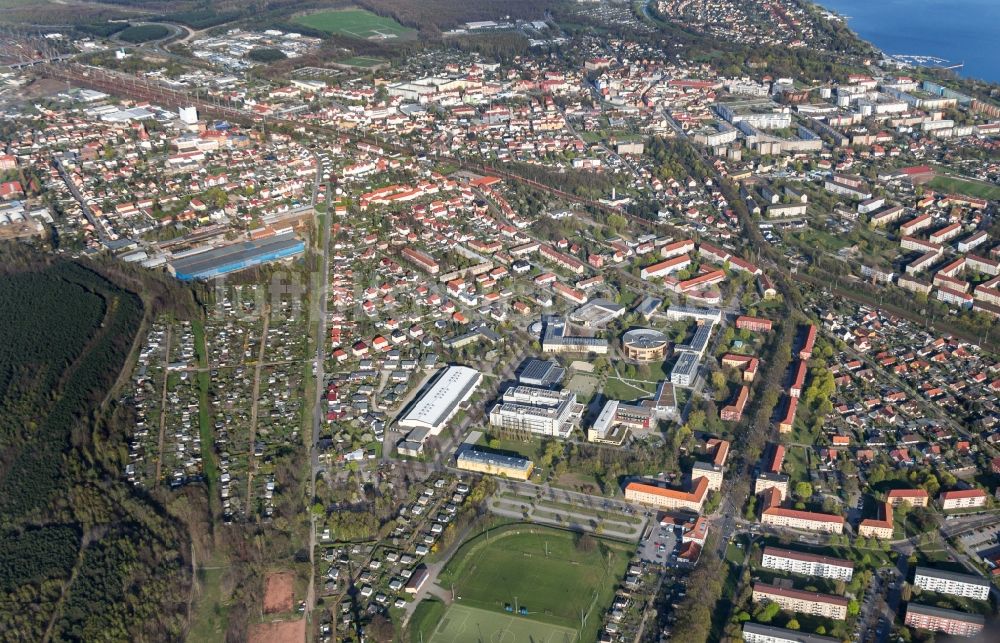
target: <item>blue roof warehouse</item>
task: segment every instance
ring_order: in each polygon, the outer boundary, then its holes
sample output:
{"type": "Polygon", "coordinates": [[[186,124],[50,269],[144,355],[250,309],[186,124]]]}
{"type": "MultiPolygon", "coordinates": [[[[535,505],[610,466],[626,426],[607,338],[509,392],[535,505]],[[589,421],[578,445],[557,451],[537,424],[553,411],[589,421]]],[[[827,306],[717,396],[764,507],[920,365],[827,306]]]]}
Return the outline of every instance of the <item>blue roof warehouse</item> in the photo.
{"type": "Polygon", "coordinates": [[[304,253],[305,247],[304,241],[295,237],[294,233],[286,233],[257,241],[246,241],[197,252],[176,258],[170,264],[171,270],[178,280],[187,281],[205,279],[257,266],[304,253]]]}

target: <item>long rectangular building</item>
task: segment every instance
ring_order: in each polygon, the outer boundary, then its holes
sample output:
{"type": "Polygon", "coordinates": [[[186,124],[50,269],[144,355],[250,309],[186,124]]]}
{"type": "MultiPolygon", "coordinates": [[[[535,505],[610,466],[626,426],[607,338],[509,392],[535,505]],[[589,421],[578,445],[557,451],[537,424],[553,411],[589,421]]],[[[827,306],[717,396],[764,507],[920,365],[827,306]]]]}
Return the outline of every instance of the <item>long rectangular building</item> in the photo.
{"type": "Polygon", "coordinates": [[[841,559],[773,547],[764,547],[762,563],[763,567],[809,576],[816,576],[837,580],[850,581],[853,575],[854,564],[849,561],[841,559]]]}
{"type": "Polygon", "coordinates": [[[834,515],[776,507],[769,507],[762,512],[761,523],[769,525],[811,531],[818,531],[828,533],[843,534],[844,517],[834,515]]]}
{"type": "Polygon", "coordinates": [[[303,241],[290,232],[263,239],[251,241],[245,241],[214,248],[202,248],[174,258],[169,264],[170,269],[177,279],[184,281],[208,279],[292,257],[303,253],[306,247],[303,241]]]}
{"type": "Polygon", "coordinates": [[[941,492],[939,495],[941,506],[944,511],[985,506],[987,495],[980,489],[968,489],[966,490],[961,490],[941,492]]]}
{"type": "Polygon", "coordinates": [[[819,616],[836,620],[846,620],[848,600],[844,597],[802,590],[790,589],[759,582],[755,582],[753,586],[752,597],[753,602],[767,601],[776,603],[784,610],[819,616]]]}
{"type": "Polygon", "coordinates": [[[743,642],[748,643],[839,643],[839,639],[766,625],[748,622],[743,625],[743,642]]]}
{"type": "Polygon", "coordinates": [[[410,406],[408,410],[398,421],[400,427],[415,429],[427,429],[430,435],[438,435],[447,423],[457,412],[462,404],[470,398],[482,379],[482,375],[475,369],[463,366],[448,366],[439,373],[431,386],[410,406]]]}
{"type": "Polygon", "coordinates": [[[672,510],[683,509],[700,513],[705,501],[709,487],[709,482],[707,478],[701,477],[692,481],[693,490],[688,492],[664,488],[642,483],[634,482],[628,484],[625,489],[625,497],[627,501],[650,505],[666,510],[672,510]]]}
{"type": "Polygon", "coordinates": [[[459,469],[481,473],[496,475],[519,480],[527,480],[530,476],[533,469],[533,462],[523,457],[498,454],[467,447],[461,449],[456,458],[456,464],[459,469]]]}
{"type": "Polygon", "coordinates": [[[983,615],[963,612],[910,602],[907,607],[904,623],[908,626],[927,630],[943,632],[955,636],[974,636],[983,630],[985,622],[983,615]]]}
{"type": "Polygon", "coordinates": [[[925,590],[980,600],[986,600],[990,592],[990,584],[986,579],[970,574],[959,573],[919,566],[915,570],[914,585],[925,590]]]}

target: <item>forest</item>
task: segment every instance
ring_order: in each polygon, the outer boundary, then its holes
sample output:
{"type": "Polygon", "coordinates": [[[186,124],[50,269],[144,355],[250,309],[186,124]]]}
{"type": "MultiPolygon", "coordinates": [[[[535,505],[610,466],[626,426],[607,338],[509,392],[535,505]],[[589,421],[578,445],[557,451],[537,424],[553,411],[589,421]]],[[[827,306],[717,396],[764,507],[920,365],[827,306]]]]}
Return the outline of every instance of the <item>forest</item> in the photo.
{"type": "MultiPolygon", "coordinates": [[[[145,301],[121,283],[143,286],[134,274],[110,277],[101,263],[42,257],[20,246],[0,246],[0,350],[0,483],[6,492],[0,496],[0,641],[53,640],[95,641],[183,640],[190,575],[188,533],[154,499],[128,485],[121,476],[124,439],[128,428],[111,393],[128,359],[147,312],[145,301]]],[[[150,302],[162,302],[164,284],[149,284],[150,302]]],[[[172,293],[178,302],[190,302],[190,295],[172,293]]]]}

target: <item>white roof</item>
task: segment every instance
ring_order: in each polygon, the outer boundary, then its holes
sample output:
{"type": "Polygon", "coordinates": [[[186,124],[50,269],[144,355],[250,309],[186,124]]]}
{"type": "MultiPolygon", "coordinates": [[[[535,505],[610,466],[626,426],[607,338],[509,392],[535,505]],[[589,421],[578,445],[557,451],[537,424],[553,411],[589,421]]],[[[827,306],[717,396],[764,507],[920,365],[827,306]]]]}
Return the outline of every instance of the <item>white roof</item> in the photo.
{"type": "Polygon", "coordinates": [[[425,427],[435,431],[440,430],[457,410],[459,405],[471,396],[481,377],[480,373],[473,368],[462,366],[448,366],[437,378],[431,387],[414,403],[410,409],[399,421],[399,426],[416,428],[425,427]]]}

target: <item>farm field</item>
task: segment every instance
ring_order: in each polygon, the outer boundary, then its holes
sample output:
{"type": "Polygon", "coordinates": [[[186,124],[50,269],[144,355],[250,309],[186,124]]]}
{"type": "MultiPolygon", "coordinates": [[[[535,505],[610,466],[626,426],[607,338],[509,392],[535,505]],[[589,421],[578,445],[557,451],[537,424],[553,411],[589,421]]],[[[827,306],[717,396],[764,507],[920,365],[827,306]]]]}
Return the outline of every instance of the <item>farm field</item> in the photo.
{"type": "MultiPolygon", "coordinates": [[[[610,603],[619,580],[624,576],[629,554],[626,545],[589,537],[581,543],[576,534],[563,530],[524,524],[517,524],[490,531],[488,539],[485,535],[477,536],[462,546],[439,577],[438,584],[446,589],[453,586],[458,602],[449,609],[461,606],[487,612],[500,618],[489,621],[496,631],[512,632],[491,640],[508,642],[528,640],[517,636],[522,630],[505,619],[529,623],[536,641],[562,641],[556,630],[546,630],[546,635],[558,638],[541,638],[541,622],[557,626],[575,634],[580,627],[581,615],[587,616],[581,640],[595,640],[600,622],[599,615],[610,603]],[[526,609],[527,615],[506,612],[507,606],[526,609]]],[[[442,638],[432,639],[441,643],[460,640],[466,626],[459,623],[459,617],[477,622],[481,615],[461,612],[452,620],[448,611],[439,625],[442,638]]]]}
{"type": "Polygon", "coordinates": [[[464,643],[470,641],[481,640],[485,643],[571,643],[576,640],[577,630],[556,625],[540,623],[523,617],[475,608],[459,604],[453,604],[447,610],[428,643],[464,643]]]}
{"type": "Polygon", "coordinates": [[[295,17],[293,22],[314,29],[337,35],[347,36],[362,39],[382,40],[408,38],[415,35],[415,31],[401,25],[391,18],[382,17],[362,9],[343,9],[323,11],[295,17]]]}

